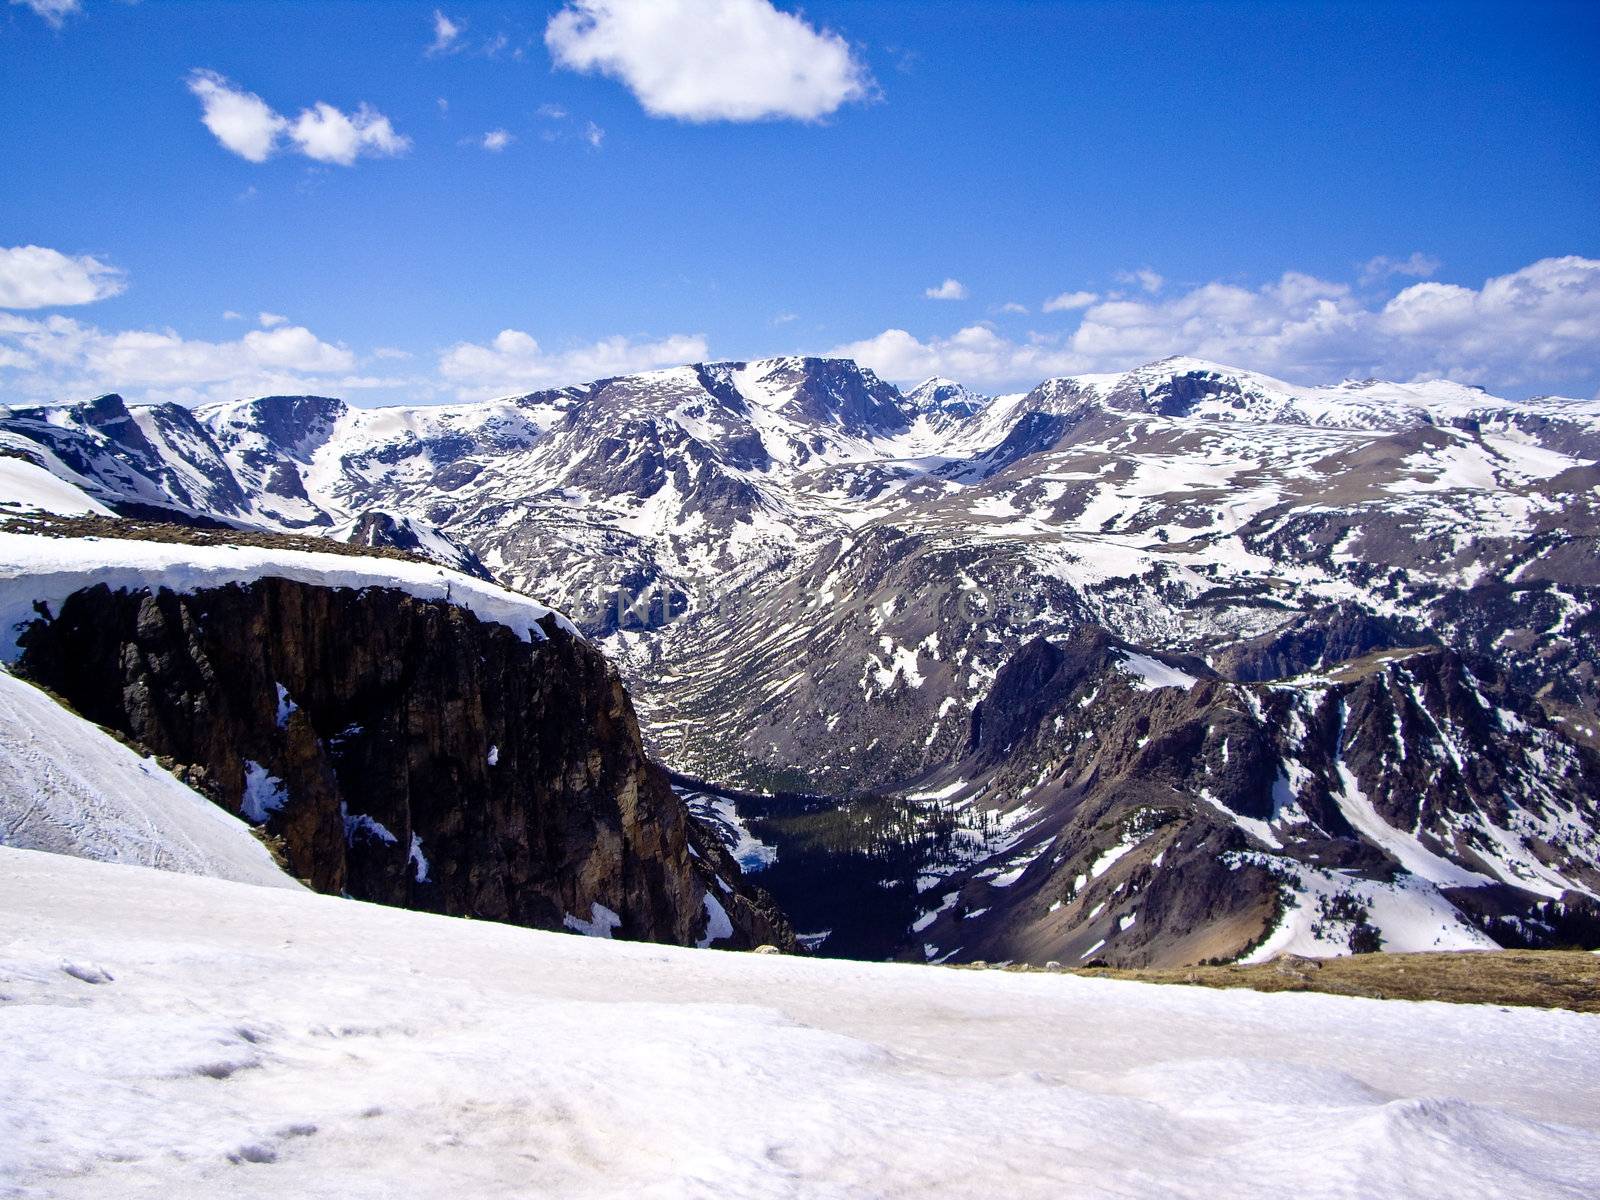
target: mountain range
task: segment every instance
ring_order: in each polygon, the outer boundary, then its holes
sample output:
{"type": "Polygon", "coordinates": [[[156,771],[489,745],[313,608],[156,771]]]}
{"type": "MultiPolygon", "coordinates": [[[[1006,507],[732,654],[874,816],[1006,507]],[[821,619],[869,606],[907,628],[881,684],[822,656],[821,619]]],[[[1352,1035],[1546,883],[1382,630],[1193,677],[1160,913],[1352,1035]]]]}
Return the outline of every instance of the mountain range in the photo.
{"type": "Polygon", "coordinates": [[[1307,387],[1196,359],[1168,359],[1124,373],[1052,379],[1027,392],[990,398],[940,378],[903,392],[846,360],[786,358],[687,366],[462,406],[362,409],[325,397],[276,396],[192,409],[105,396],[84,404],[0,409],[0,452],[26,459],[94,507],[130,518],[332,539],[413,554],[553,605],[621,668],[651,756],[675,772],[680,793],[825,954],[1156,965],[1298,953],[1600,943],[1600,402],[1553,398],[1510,402],[1450,381],[1307,387]]]}

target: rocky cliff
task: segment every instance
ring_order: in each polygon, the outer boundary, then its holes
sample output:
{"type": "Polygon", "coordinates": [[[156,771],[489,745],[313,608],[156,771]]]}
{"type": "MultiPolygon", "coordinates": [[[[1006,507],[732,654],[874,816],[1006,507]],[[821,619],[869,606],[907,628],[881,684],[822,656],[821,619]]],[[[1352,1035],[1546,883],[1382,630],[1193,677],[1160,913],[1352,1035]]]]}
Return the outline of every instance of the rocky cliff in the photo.
{"type": "Polygon", "coordinates": [[[280,837],[290,871],[320,890],[388,904],[548,928],[570,927],[635,939],[735,947],[769,942],[792,947],[792,933],[768,900],[742,883],[737,865],[693,825],[661,772],[646,759],[629,697],[600,653],[547,618],[542,639],[530,641],[459,606],[383,588],[334,588],[269,577],[246,584],[186,592],[85,587],[22,633],[20,669],[85,715],[174,763],[179,774],[222,805],[280,837]]]}

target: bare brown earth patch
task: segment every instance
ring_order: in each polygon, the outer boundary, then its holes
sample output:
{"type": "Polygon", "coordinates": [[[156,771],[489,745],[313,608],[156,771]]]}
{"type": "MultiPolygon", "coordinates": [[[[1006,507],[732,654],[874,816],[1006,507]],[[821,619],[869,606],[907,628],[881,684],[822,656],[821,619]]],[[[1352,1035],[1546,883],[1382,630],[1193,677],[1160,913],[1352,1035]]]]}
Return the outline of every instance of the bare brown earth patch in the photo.
{"type": "MultiPolygon", "coordinates": [[[[1315,992],[1383,999],[1424,1000],[1565,1009],[1600,1014],[1600,955],[1579,951],[1540,951],[1508,950],[1485,952],[1378,953],[1325,959],[1286,956],[1258,965],[1201,966],[1159,969],[1073,968],[1063,973],[1164,984],[1184,984],[1220,988],[1246,988],[1266,992],[1315,992]]],[[[949,969],[980,969],[987,964],[964,964],[949,969]]],[[[1032,971],[1041,969],[1017,965],[1002,969],[1032,971]]]]}
{"type": "Polygon", "coordinates": [[[66,538],[101,538],[194,545],[223,545],[387,559],[436,565],[424,557],[393,548],[338,541],[331,538],[239,528],[211,528],[172,522],[122,517],[58,515],[32,512],[24,514],[0,514],[0,531],[66,538]]]}

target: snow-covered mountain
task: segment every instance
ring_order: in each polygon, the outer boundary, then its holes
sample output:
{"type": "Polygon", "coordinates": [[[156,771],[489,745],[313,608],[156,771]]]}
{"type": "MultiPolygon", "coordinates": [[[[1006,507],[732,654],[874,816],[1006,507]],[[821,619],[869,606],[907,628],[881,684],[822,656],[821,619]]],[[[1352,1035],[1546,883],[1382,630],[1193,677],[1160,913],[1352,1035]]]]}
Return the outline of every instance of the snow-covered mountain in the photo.
{"type": "Polygon", "coordinates": [[[1238,682],[1221,678],[1199,660],[1133,647],[1089,625],[1062,642],[1034,641],[1008,663],[975,713],[968,752],[921,785],[919,798],[952,818],[957,837],[903,885],[918,898],[912,952],[919,957],[1177,964],[1208,960],[1262,961],[1285,951],[1314,956],[1382,949],[1405,952],[1595,941],[1600,927],[1600,759],[1569,742],[1499,675],[1442,647],[1384,647],[1278,679],[1238,682]]]}
{"type": "Polygon", "coordinates": [[[1496,1197],[1513,1200],[1591,1196],[1600,1190],[1600,1083],[1592,1051],[1598,1017],[1572,1012],[1162,986],[1066,976],[819,961],[605,942],[0,848],[0,929],[26,931],[0,940],[0,1189],[19,1196],[332,1197],[551,1195],[578,1197],[955,1196],[1496,1197]]]}
{"type": "MultiPolygon", "coordinates": [[[[1600,403],[1553,398],[1511,402],[1447,381],[1306,387],[1196,359],[1166,359],[1125,373],[1052,379],[1024,394],[986,398],[939,378],[903,394],[849,361],[791,358],[688,366],[474,405],[362,410],[320,397],[273,397],[190,410],[101,399],[81,406],[0,410],[0,448],[24,457],[96,506],[402,545],[557,604],[617,659],[631,684],[652,754],[711,784],[839,797],[888,788],[940,830],[961,824],[930,799],[964,776],[972,789],[950,793],[987,832],[967,855],[970,874],[1014,872],[1012,849],[1068,836],[1106,797],[1108,771],[1147,777],[1141,738],[1169,765],[1189,761],[1239,709],[1259,758],[1232,792],[1189,772],[1163,798],[1218,841],[1208,869],[1277,882],[1232,890],[1238,903],[1207,918],[1249,947],[1318,899],[1310,856],[1372,884],[1418,881],[1443,896],[1445,940],[1584,929],[1596,893],[1592,782],[1600,733],[1600,403]],[[1053,723],[1024,747],[985,744],[978,707],[1036,638],[1061,646],[1092,627],[1134,660],[1171,664],[1204,687],[1083,691],[1089,748],[1059,744],[1053,723]],[[1378,720],[1341,726],[1327,673],[1344,664],[1396,701],[1391,761],[1356,749],[1378,720]],[[1494,887],[1457,900],[1390,836],[1389,828],[1494,887]],[[1422,813],[1378,794],[1418,789],[1442,797],[1422,813]],[[1111,752],[1102,735],[1126,727],[1132,748],[1111,752]],[[1314,750],[1276,724],[1314,726],[1314,750]],[[1291,869],[1238,856],[1276,854],[1301,864],[1291,869]]],[[[1105,941],[1098,953],[1160,962],[1187,944],[1146,905],[1135,925],[1098,937],[1110,909],[1074,915],[1065,889],[1041,892],[1054,915],[1037,939],[973,938],[992,956],[1060,957],[1105,941]]],[[[962,891],[942,910],[908,900],[895,911],[911,947],[978,955],[945,921],[982,905],[962,891]]],[[[1346,943],[1360,920],[1308,921],[1325,948],[1346,943]]],[[[1410,926],[1368,897],[1363,903],[1391,947],[1410,926]]],[[[1037,925],[1010,904],[995,904],[990,923],[1037,925]]],[[[1058,864],[1118,837],[1099,827],[1058,864]]]]}

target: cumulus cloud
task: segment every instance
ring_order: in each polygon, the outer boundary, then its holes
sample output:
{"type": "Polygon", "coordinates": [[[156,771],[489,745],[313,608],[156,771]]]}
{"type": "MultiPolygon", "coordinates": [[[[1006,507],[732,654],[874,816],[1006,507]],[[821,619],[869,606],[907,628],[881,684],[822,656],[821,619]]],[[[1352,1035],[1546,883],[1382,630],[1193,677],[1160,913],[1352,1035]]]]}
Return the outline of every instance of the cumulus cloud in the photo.
{"type": "Polygon", "coordinates": [[[925,289],[924,294],[926,298],[940,300],[962,300],[967,298],[968,292],[965,286],[959,281],[953,278],[947,278],[938,285],[925,289]]]}
{"type": "Polygon", "coordinates": [[[258,314],[258,322],[262,328],[269,329],[288,324],[288,318],[280,314],[264,311],[258,314]]]}
{"type": "Polygon", "coordinates": [[[650,115],[694,122],[782,119],[819,120],[849,102],[867,98],[873,87],[871,75],[839,34],[814,28],[798,16],[778,10],[769,0],[571,0],[546,25],[545,42],[557,67],[606,75],[626,85],[650,115]]]}
{"type": "Polygon", "coordinates": [[[436,8],[433,13],[433,21],[434,39],[427,49],[428,55],[442,55],[452,53],[460,48],[459,42],[462,26],[453,21],[440,10],[436,8]]]}
{"type": "Polygon", "coordinates": [[[81,11],[81,0],[11,0],[12,4],[27,7],[53,27],[58,29],[62,27],[66,18],[81,11]]]}
{"type": "Polygon", "coordinates": [[[405,153],[411,141],[395,132],[389,119],[363,102],[353,114],[347,114],[320,100],[312,108],[303,110],[289,130],[289,135],[301,153],[312,160],[349,166],[363,155],[390,157],[405,153]]]}
{"type": "Polygon", "coordinates": [[[69,256],[49,248],[32,245],[0,248],[0,308],[25,309],[86,304],[116,295],[126,289],[125,277],[121,271],[89,255],[69,256]]]}
{"type": "Polygon", "coordinates": [[[919,339],[904,329],[890,329],[871,338],[841,345],[828,352],[830,356],[852,358],[893,382],[911,383],[937,375],[977,385],[1028,380],[1035,382],[1070,369],[1068,358],[1039,344],[1020,343],[1004,337],[987,325],[979,324],[962,328],[950,336],[919,339]]]}
{"type": "Polygon", "coordinates": [[[523,389],[562,385],[706,359],[708,352],[706,340],[702,336],[677,334],[658,340],[638,340],[619,335],[554,352],[546,350],[531,334],[508,328],[486,344],[461,342],[440,354],[439,374],[465,397],[503,395],[523,389]]]}
{"type": "Polygon", "coordinates": [[[202,122],[225,148],[251,162],[260,163],[286,147],[316,161],[349,166],[362,156],[396,156],[410,149],[410,140],[395,131],[389,118],[363,103],[350,115],[320,100],[292,121],[281,115],[256,94],[243,90],[215,71],[196,69],[189,74],[188,89],[202,102],[202,122]]]}
{"type": "Polygon", "coordinates": [[[63,400],[115,390],[146,398],[229,398],[275,391],[352,390],[376,385],[375,381],[356,374],[357,357],[349,348],[322,340],[305,327],[285,324],[250,331],[231,341],[209,341],[186,338],[169,329],[109,331],[59,315],[39,319],[0,313],[0,349],[5,390],[43,400],[63,400]]]}
{"type": "Polygon", "coordinates": [[[202,103],[202,122],[225,148],[253,163],[264,162],[275,150],[279,138],[289,123],[257,95],[235,87],[224,77],[213,71],[197,68],[189,75],[188,88],[202,103]]]}
{"type": "Polygon", "coordinates": [[[1033,334],[1022,340],[1004,338],[987,325],[968,326],[951,335],[919,338],[900,328],[836,348],[834,353],[857,358],[894,381],[914,381],[937,373],[988,386],[1025,386],[1055,374],[1126,369],[1171,354],[1191,355],[1303,382],[1333,382],[1345,377],[1448,378],[1514,394],[1575,390],[1587,396],[1600,378],[1600,260],[1571,256],[1542,260],[1474,287],[1429,281],[1412,284],[1385,301],[1369,303],[1357,297],[1351,285],[1291,272],[1256,289],[1214,281],[1164,299],[1106,299],[1087,307],[1076,330],[1059,334],[1033,334]]]}
{"type": "Polygon", "coordinates": [[[485,133],[482,138],[480,144],[484,150],[497,153],[503,151],[515,140],[515,136],[503,128],[498,128],[485,133]]]}
{"type": "Polygon", "coordinates": [[[1100,300],[1097,293],[1086,291],[1067,291],[1059,294],[1044,301],[1041,307],[1045,313],[1077,310],[1087,308],[1100,300]]]}
{"type": "Polygon", "coordinates": [[[1006,314],[1026,315],[1030,311],[1027,307],[1015,301],[1008,301],[999,306],[999,311],[1006,314]]]}

